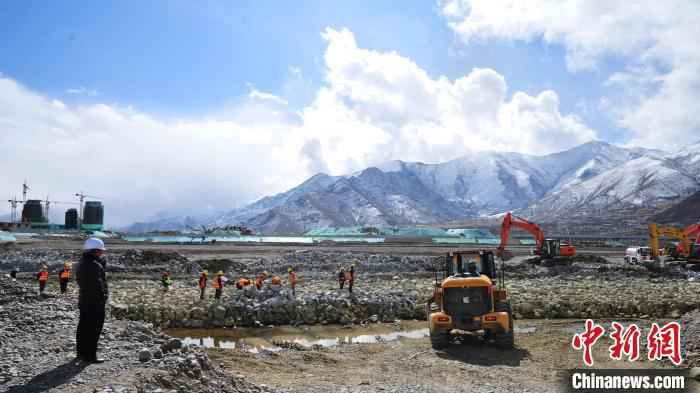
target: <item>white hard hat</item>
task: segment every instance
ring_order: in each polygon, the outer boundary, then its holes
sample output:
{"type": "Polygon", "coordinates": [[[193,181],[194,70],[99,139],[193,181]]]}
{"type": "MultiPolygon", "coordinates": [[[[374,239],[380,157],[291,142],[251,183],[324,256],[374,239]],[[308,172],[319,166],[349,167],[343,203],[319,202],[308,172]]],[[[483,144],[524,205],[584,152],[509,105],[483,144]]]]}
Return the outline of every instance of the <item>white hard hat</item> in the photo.
{"type": "Polygon", "coordinates": [[[84,245],[84,250],[102,250],[102,251],[106,250],[104,243],[101,239],[96,238],[92,237],[87,239],[84,245]]]}

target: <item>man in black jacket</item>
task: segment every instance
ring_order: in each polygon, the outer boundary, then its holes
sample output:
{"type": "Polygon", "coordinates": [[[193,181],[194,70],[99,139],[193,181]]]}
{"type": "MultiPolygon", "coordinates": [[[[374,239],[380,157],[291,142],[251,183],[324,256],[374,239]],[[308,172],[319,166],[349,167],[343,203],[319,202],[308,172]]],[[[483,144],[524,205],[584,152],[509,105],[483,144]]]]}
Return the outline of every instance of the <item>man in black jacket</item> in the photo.
{"type": "Polygon", "coordinates": [[[103,257],[105,249],[103,241],[96,238],[88,238],[85,243],[83,255],[77,269],[76,280],[79,286],[79,304],[80,316],[76,334],[77,356],[80,360],[91,363],[100,363],[104,360],[97,358],[97,346],[103,327],[105,316],[105,307],[108,297],[108,290],[105,272],[105,266],[106,262],[103,257]]]}

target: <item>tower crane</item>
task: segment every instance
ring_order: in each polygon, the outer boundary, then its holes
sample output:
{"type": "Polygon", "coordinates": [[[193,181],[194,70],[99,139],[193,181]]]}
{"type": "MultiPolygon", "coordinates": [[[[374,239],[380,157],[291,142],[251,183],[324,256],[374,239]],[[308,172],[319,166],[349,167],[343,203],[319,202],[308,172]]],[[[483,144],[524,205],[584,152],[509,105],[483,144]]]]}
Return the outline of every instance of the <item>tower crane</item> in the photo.
{"type": "Polygon", "coordinates": [[[83,213],[83,205],[85,198],[103,199],[103,198],[86,194],[82,191],[79,192],[74,195],[79,198],[78,224],[78,228],[79,232],[82,227],[83,213]]]}
{"type": "Polygon", "coordinates": [[[44,212],[44,216],[45,216],[47,221],[50,221],[50,217],[49,214],[50,210],[50,206],[53,204],[70,204],[75,205],[79,203],[77,202],[71,202],[57,201],[53,201],[49,200],[49,196],[47,195],[45,202],[44,212]]]}
{"type": "Polygon", "coordinates": [[[20,204],[24,202],[20,200],[17,200],[16,196],[8,200],[11,210],[11,215],[10,222],[14,224],[17,220],[17,208],[18,204],[20,204]]]}

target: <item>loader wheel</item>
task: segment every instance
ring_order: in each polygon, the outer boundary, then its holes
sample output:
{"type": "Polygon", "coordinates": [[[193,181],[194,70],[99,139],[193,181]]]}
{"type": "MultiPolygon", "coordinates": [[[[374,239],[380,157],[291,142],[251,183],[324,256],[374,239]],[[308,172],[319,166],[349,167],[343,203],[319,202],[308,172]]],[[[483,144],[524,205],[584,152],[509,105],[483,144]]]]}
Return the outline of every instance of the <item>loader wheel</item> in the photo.
{"type": "Polygon", "coordinates": [[[443,349],[450,344],[451,337],[449,333],[436,333],[430,332],[430,339],[432,348],[438,350],[443,349]]]}
{"type": "Polygon", "coordinates": [[[498,302],[495,306],[495,312],[508,312],[509,328],[509,332],[505,333],[497,334],[493,336],[495,346],[499,348],[506,349],[513,349],[514,347],[513,317],[512,312],[511,306],[509,302],[498,302]]]}

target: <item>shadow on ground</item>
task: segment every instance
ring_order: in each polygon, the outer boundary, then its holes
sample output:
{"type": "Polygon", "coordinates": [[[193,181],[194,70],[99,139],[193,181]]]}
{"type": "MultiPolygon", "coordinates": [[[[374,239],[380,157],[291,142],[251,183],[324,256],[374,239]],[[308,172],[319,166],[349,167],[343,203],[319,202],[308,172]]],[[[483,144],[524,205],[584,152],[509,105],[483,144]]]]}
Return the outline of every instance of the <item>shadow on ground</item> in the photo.
{"type": "Polygon", "coordinates": [[[530,355],[528,351],[517,347],[510,350],[500,349],[481,339],[473,337],[466,337],[456,341],[446,348],[436,352],[437,356],[444,359],[454,360],[473,365],[487,366],[502,365],[514,367],[519,366],[521,361],[530,355]]]}
{"type": "Polygon", "coordinates": [[[76,361],[72,360],[51,370],[49,370],[38,375],[33,378],[25,384],[11,387],[8,391],[8,393],[33,393],[44,392],[57,387],[66,383],[83,370],[88,364],[83,362],[76,363],[76,361]]]}

